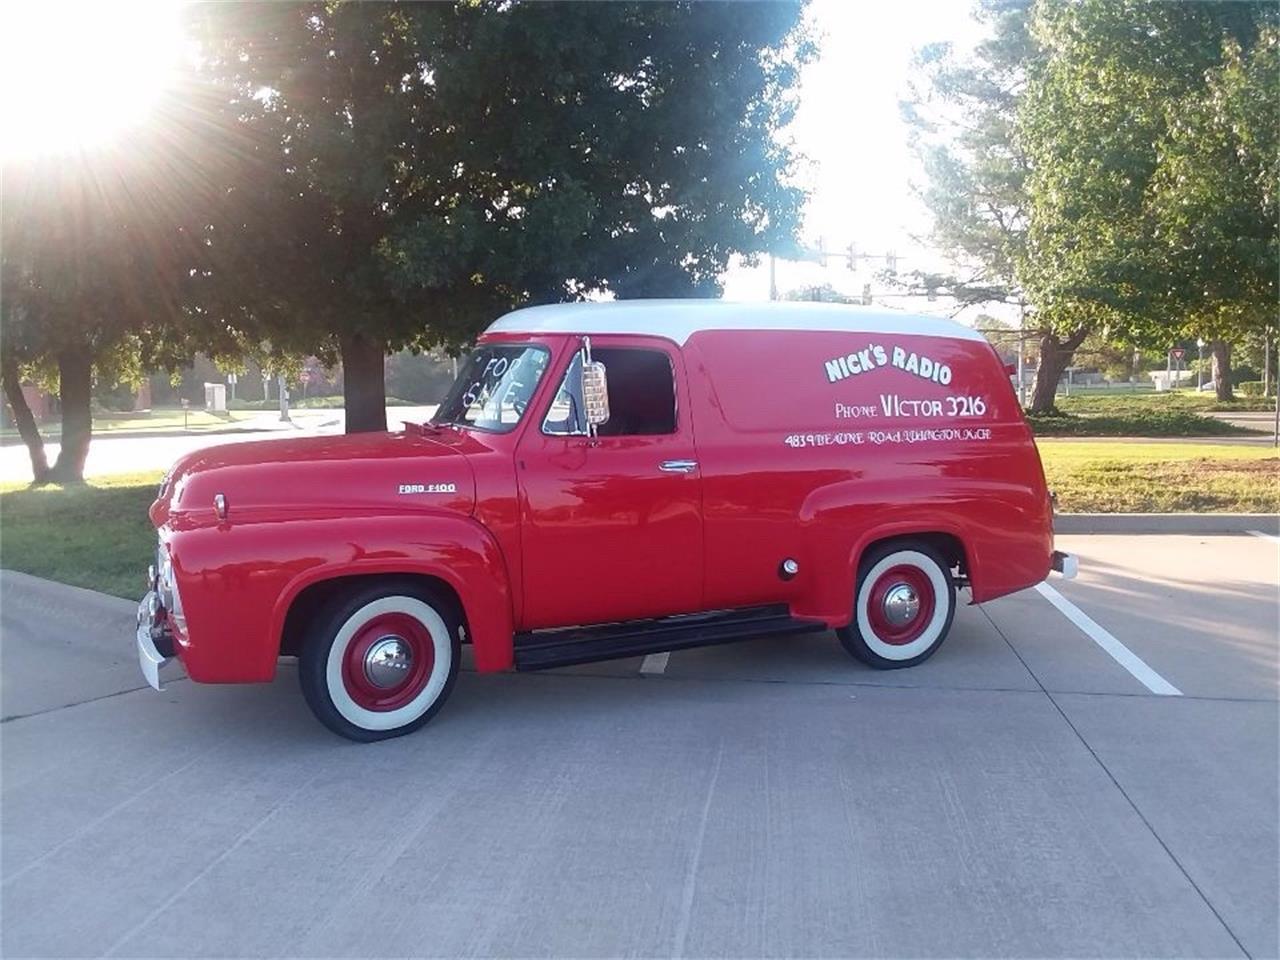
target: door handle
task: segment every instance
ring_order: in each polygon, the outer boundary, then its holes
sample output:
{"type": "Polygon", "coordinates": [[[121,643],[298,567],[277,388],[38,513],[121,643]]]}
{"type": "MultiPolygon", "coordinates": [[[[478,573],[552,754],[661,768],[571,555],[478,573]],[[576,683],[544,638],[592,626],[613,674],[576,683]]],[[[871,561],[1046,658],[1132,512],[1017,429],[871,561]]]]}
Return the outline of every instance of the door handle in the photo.
{"type": "Polygon", "coordinates": [[[659,465],[659,469],[664,472],[688,474],[696,470],[698,464],[696,460],[682,459],[664,461],[659,465]]]}

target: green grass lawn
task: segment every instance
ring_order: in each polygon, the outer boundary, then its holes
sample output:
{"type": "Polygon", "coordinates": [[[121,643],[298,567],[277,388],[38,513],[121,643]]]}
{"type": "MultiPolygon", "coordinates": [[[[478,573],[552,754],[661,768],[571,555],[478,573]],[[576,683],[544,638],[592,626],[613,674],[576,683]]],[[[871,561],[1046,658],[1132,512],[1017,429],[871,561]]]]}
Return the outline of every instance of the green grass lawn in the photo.
{"type": "Polygon", "coordinates": [[[1164,410],[1150,409],[1117,413],[1083,414],[1063,413],[1049,416],[1027,415],[1027,420],[1037,437],[1069,436],[1092,437],[1148,437],[1157,438],[1180,437],[1258,436],[1260,432],[1183,409],[1164,410]]]}
{"type": "Polygon", "coordinates": [[[156,535],[146,514],[159,484],[161,472],[103,477],[84,485],[52,486],[32,489],[16,484],[0,485],[0,566],[126,598],[137,599],[144,593],[145,571],[154,558],[156,535]]]}
{"type": "Polygon", "coordinates": [[[1237,394],[1236,399],[1227,403],[1219,403],[1213,393],[1189,390],[1157,391],[1096,390],[1087,392],[1075,392],[1070,396],[1059,396],[1056,402],[1058,409],[1067,414],[1121,416],[1153,411],[1180,411],[1192,413],[1243,411],[1266,411],[1274,409],[1274,399],[1245,398],[1237,394]]]}
{"type": "Polygon", "coordinates": [[[1273,447],[1186,443],[1094,443],[1040,439],[1038,444],[1049,485],[1058,495],[1058,510],[1067,512],[1280,512],[1280,458],[1273,447]]]}
{"type": "Polygon", "coordinates": [[[1219,404],[1212,394],[1185,390],[1157,393],[1153,391],[1104,393],[1100,391],[1057,398],[1057,413],[1048,416],[1028,415],[1027,419],[1038,437],[1062,436],[1187,437],[1246,436],[1262,432],[1222,421],[1206,414],[1213,412],[1234,412],[1271,409],[1267,401],[1239,399],[1229,404],[1219,404]]]}
{"type": "Polygon", "coordinates": [[[93,429],[95,433],[112,433],[158,431],[180,431],[184,428],[192,432],[205,432],[231,426],[238,422],[250,419],[257,414],[244,411],[229,411],[225,413],[213,413],[200,409],[193,409],[185,412],[180,408],[158,408],[145,412],[125,414],[102,414],[94,416],[93,429]]]}

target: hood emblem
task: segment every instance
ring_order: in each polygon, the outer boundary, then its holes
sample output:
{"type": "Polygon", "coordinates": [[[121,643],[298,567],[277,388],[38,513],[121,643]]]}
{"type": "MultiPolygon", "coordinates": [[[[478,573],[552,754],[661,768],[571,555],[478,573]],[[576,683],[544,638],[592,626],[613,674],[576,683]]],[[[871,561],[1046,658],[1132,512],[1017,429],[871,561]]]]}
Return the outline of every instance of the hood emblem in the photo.
{"type": "Polygon", "coordinates": [[[401,483],[398,489],[399,495],[416,494],[453,494],[457,492],[457,485],[453,483],[401,483]]]}

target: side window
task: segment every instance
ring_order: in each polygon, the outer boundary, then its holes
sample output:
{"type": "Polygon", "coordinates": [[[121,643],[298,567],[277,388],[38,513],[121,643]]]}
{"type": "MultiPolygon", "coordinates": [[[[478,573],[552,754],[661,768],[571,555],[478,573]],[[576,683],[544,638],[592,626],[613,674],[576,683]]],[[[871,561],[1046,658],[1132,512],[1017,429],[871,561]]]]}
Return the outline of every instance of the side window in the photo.
{"type": "Polygon", "coordinates": [[[584,407],[580,390],[580,377],[582,362],[582,353],[580,349],[575,354],[555,395],[542,425],[543,432],[552,435],[584,435],[588,432],[583,411],[584,407]]]}
{"type": "MultiPolygon", "coordinates": [[[[676,432],[676,397],[673,371],[670,359],[665,352],[650,349],[594,347],[591,356],[605,365],[607,375],[610,413],[609,420],[597,429],[598,436],[635,436],[671,434],[676,432]]],[[[580,353],[570,365],[544,420],[543,432],[555,435],[581,435],[586,433],[580,389],[580,353]]]]}

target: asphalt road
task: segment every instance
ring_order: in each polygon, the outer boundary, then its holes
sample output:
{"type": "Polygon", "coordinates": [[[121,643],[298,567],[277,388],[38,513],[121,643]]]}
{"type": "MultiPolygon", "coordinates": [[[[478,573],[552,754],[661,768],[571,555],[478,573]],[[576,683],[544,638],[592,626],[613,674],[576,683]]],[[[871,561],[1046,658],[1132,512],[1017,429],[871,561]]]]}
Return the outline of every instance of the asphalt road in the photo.
{"type": "Polygon", "coordinates": [[[1061,537],[1082,559],[1082,578],[958,613],[951,639],[931,661],[915,669],[878,674],[847,658],[828,634],[781,638],[532,675],[464,676],[434,723],[411,737],[363,747],[334,738],[309,717],[287,663],[273,685],[210,688],[177,679],[160,695],[142,686],[133,658],[131,605],[7,573],[0,580],[0,672],[5,720],[0,726],[0,950],[6,956],[1033,956],[1277,956],[1280,711],[1279,541],[1241,536],[1061,537]]]}

